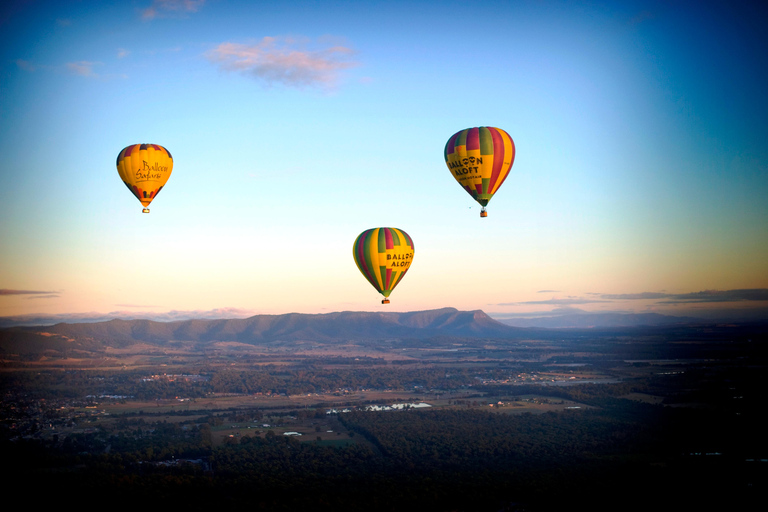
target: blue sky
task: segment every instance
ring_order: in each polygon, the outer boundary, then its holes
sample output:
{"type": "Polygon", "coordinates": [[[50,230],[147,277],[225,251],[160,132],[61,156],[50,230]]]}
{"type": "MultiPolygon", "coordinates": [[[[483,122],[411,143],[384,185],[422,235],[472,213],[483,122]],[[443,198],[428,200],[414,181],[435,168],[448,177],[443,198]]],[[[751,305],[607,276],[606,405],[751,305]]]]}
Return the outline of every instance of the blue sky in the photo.
{"type": "Polygon", "coordinates": [[[713,315],[726,309],[764,311],[768,305],[768,42],[764,9],[721,2],[487,2],[473,7],[465,2],[252,2],[140,0],[120,3],[26,1],[1,8],[0,183],[0,315],[109,313],[157,316],[171,311],[238,314],[364,310],[481,309],[498,318],[571,309],[713,315]],[[479,219],[479,208],[452,178],[441,156],[446,140],[459,129],[482,125],[503,128],[513,137],[518,151],[512,172],[489,206],[489,218],[479,219]],[[350,247],[360,231],[377,226],[399,227],[409,233],[417,246],[413,266],[385,307],[354,265],[350,247]],[[147,216],[118,178],[114,160],[123,146],[151,142],[167,147],[175,158],[172,177],[147,216]]]}

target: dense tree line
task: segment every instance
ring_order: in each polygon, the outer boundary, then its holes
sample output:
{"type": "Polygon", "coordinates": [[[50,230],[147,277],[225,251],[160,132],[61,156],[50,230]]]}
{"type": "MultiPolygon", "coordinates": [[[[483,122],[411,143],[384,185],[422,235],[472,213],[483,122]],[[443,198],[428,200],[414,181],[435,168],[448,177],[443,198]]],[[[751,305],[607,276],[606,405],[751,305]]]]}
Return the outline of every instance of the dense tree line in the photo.
{"type": "Polygon", "coordinates": [[[616,451],[618,446],[642,453],[654,438],[643,439],[644,428],[633,431],[636,423],[623,419],[611,411],[591,410],[569,413],[528,414],[518,415],[496,414],[479,410],[429,410],[425,411],[406,411],[401,414],[354,412],[339,417],[347,428],[360,433],[372,442],[383,454],[417,470],[475,467],[493,471],[515,468],[522,463],[530,469],[532,460],[535,466],[544,467],[554,465],[566,458],[576,463],[582,459],[616,451]],[[630,437],[633,441],[631,447],[626,443],[630,437]]]}
{"type": "Polygon", "coordinates": [[[760,433],[739,431],[741,425],[713,412],[671,409],[618,399],[605,400],[602,408],[555,413],[506,415],[471,409],[347,413],[338,418],[363,441],[337,447],[267,433],[265,437],[247,437],[212,447],[210,426],[216,418],[174,423],[125,420],[109,432],[102,429],[53,441],[14,440],[1,442],[6,465],[14,469],[14,482],[34,481],[44,486],[49,496],[76,495],[141,507],[181,506],[197,511],[215,506],[244,506],[258,510],[461,510],[496,511],[523,502],[526,510],[547,510],[581,501],[594,510],[632,510],[631,504],[650,506],[656,501],[682,506],[709,505],[727,497],[731,510],[756,493],[765,492],[765,475],[743,465],[748,442],[729,443],[734,434],[749,435],[754,443],[760,433]],[[723,456],[706,459],[690,455],[690,451],[719,451],[723,456]],[[702,423],[714,426],[702,430],[702,423]]]}

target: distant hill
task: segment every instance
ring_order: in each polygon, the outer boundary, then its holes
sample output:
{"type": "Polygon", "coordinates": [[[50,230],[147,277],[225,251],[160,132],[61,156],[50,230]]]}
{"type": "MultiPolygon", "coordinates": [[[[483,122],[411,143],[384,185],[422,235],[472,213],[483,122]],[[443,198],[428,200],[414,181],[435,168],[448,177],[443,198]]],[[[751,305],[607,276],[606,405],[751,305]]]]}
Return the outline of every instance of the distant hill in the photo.
{"type": "Polygon", "coordinates": [[[703,323],[699,318],[670,316],[654,313],[628,314],[616,313],[576,313],[554,316],[529,318],[502,319],[498,321],[508,325],[521,328],[594,328],[617,327],[662,327],[686,324],[694,324],[703,323]]]}
{"type": "Polygon", "coordinates": [[[126,346],[136,343],[162,344],[173,341],[211,342],[216,341],[231,341],[249,344],[258,344],[274,342],[307,341],[327,342],[331,341],[391,339],[396,338],[423,339],[439,336],[482,338],[512,338],[521,336],[519,330],[492,319],[482,311],[459,311],[454,308],[402,313],[353,312],[340,312],[324,314],[307,314],[259,315],[244,319],[190,320],[167,322],[144,320],[114,320],[92,323],[60,323],[45,327],[14,327],[0,330],[0,343],[19,343],[31,336],[47,336],[50,341],[66,339],[89,345],[126,346]]]}

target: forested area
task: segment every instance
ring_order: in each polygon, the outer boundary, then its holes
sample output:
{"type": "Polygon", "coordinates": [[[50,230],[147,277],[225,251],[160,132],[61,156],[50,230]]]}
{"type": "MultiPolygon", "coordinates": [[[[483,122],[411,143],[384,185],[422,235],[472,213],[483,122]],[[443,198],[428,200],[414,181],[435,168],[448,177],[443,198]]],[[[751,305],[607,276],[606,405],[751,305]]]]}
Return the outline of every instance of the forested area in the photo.
{"type": "MultiPolygon", "coordinates": [[[[544,386],[529,379],[555,365],[534,361],[411,361],[401,364],[343,358],[332,361],[293,358],[283,364],[175,366],[113,370],[15,370],[1,372],[0,453],[11,477],[5,481],[9,499],[33,482],[45,491],[33,497],[37,506],[60,506],[69,499],[104,506],[205,510],[224,506],[269,511],[402,511],[538,511],[583,508],[594,510],[744,510],[768,492],[768,448],[762,419],[765,358],[761,346],[751,345],[737,356],[689,360],[664,366],[557,355],[561,378],[617,377],[610,382],[544,386]],[[347,390],[393,390],[402,402],[409,396],[445,396],[440,407],[376,412],[361,410],[368,401],[360,392],[355,403],[348,402],[347,390]],[[539,397],[541,402],[577,404],[579,408],[537,409],[522,397],[539,397]],[[239,437],[221,431],[236,422],[248,422],[239,437]],[[326,414],[330,403],[352,410],[332,418],[326,414]],[[284,435],[299,424],[306,426],[304,438],[284,435]],[[98,413],[106,402],[117,406],[114,417],[98,413]],[[229,409],[218,406],[234,395],[243,404],[229,409]],[[333,434],[319,426],[333,423],[333,434]],[[302,400],[292,401],[292,394],[303,394],[302,400]],[[323,391],[323,398],[305,396],[323,391]],[[527,411],[554,410],[536,415],[527,411]],[[202,402],[216,404],[204,410],[202,402]]],[[[732,342],[723,341],[723,355],[731,355],[732,342]]]]}
{"type": "MultiPolygon", "coordinates": [[[[5,464],[14,470],[9,489],[21,489],[25,483],[36,482],[47,491],[37,502],[55,505],[63,495],[123,506],[182,507],[187,510],[201,510],[216,506],[243,506],[260,510],[395,510],[412,509],[443,511],[551,510],[580,503],[594,510],[639,510],[657,504],[705,507],[716,503],[729,505],[729,510],[765,491],[766,469],[744,461],[765,449],[756,432],[740,429],[755,418],[743,418],[742,424],[716,412],[666,408],[617,398],[622,386],[594,387],[591,402],[600,407],[556,413],[512,415],[468,408],[377,412],[355,411],[338,416],[357,442],[334,446],[277,435],[247,436],[213,447],[210,427],[223,419],[215,416],[172,423],[122,419],[110,432],[102,428],[53,440],[2,440],[5,464]],[[701,452],[717,452],[708,458],[701,452]]],[[[562,391],[590,400],[590,388],[572,387],[562,391]]]]}

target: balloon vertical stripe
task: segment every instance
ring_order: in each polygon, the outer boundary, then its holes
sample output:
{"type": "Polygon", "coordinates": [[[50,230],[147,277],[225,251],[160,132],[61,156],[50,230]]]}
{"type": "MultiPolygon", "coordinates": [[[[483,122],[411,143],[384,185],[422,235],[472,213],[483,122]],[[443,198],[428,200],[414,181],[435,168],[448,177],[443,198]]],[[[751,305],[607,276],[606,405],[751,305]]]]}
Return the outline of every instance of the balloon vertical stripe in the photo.
{"type": "Polygon", "coordinates": [[[480,131],[480,154],[484,156],[487,155],[494,155],[494,136],[497,132],[497,130],[485,127],[481,127],[479,131],[480,131]]]}
{"type": "Polygon", "coordinates": [[[415,246],[412,240],[408,234],[403,231],[400,231],[400,235],[401,233],[405,238],[406,242],[405,243],[409,246],[410,246],[412,250],[415,250],[415,246]]]}
{"type": "Polygon", "coordinates": [[[462,148],[462,149],[466,147],[466,145],[468,130],[467,130],[460,132],[458,139],[456,140],[456,144],[457,148],[462,148]]]}
{"type": "Polygon", "coordinates": [[[365,248],[366,239],[369,235],[371,231],[366,231],[357,238],[355,250],[355,258],[362,273],[375,288],[377,286],[376,282],[371,272],[371,265],[370,258],[367,258],[365,248]]]}
{"type": "Polygon", "coordinates": [[[383,230],[385,234],[386,249],[393,249],[395,244],[394,243],[392,234],[392,230],[388,229],[389,228],[384,228],[383,230]]]}
{"type": "Polygon", "coordinates": [[[514,162],[516,151],[513,139],[505,132],[500,130],[500,134],[503,141],[504,152],[505,156],[505,163],[508,159],[509,163],[510,161],[509,168],[504,168],[505,164],[502,164],[502,170],[499,174],[499,177],[493,187],[491,192],[494,193],[500,188],[509,175],[510,168],[514,162]]]}
{"type": "Polygon", "coordinates": [[[455,142],[459,134],[460,133],[457,133],[452,136],[447,143],[445,148],[444,151],[444,156],[447,162],[448,158],[448,154],[453,155],[455,151],[455,142]]]}
{"type": "Polygon", "coordinates": [[[369,278],[374,287],[378,290],[382,289],[378,277],[376,274],[376,268],[378,264],[374,259],[371,249],[373,244],[374,236],[373,232],[370,232],[365,238],[361,248],[363,252],[365,264],[367,265],[369,278]]]}
{"type": "Polygon", "coordinates": [[[467,132],[465,143],[465,151],[480,150],[480,130],[477,128],[470,128],[467,132]]]}
{"type": "Polygon", "coordinates": [[[392,239],[393,247],[401,245],[400,236],[399,238],[398,234],[396,230],[388,230],[392,239]]]}
{"type": "Polygon", "coordinates": [[[502,137],[498,130],[494,130],[491,132],[492,138],[492,144],[494,148],[498,148],[498,156],[494,151],[494,161],[490,178],[493,187],[498,179],[501,171],[504,160],[505,149],[502,137]]]}

